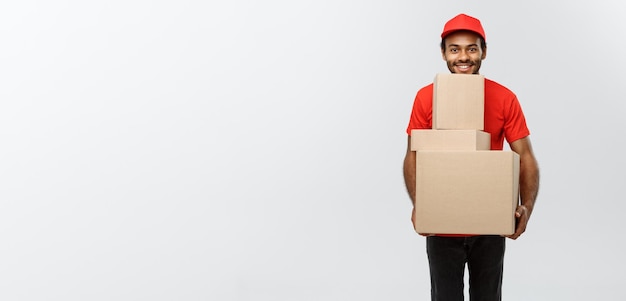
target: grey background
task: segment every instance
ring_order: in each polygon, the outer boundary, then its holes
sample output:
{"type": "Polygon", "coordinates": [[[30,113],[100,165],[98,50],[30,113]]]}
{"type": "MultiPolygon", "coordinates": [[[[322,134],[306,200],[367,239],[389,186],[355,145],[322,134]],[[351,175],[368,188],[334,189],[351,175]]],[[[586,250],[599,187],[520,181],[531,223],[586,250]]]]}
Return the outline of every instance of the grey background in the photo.
{"type": "Polygon", "coordinates": [[[213,1],[18,1],[0,5],[0,169],[0,300],[424,300],[430,298],[424,239],[413,232],[409,219],[411,207],[402,178],[402,161],[406,146],[406,126],[415,93],[439,72],[448,72],[438,50],[439,34],[446,20],[461,12],[480,18],[485,28],[489,49],[481,73],[515,90],[525,111],[542,176],[539,200],[526,234],[516,241],[508,241],[505,268],[504,295],[507,300],[618,300],[626,298],[622,244],[624,159],[619,142],[624,134],[624,7],[617,1],[575,2],[567,1],[213,1]]]}

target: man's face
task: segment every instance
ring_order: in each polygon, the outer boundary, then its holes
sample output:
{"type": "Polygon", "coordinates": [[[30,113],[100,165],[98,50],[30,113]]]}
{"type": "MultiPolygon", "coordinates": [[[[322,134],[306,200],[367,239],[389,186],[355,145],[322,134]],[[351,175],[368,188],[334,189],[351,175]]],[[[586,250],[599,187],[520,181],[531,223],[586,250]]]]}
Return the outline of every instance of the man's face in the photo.
{"type": "Polygon", "coordinates": [[[466,31],[459,31],[446,36],[445,41],[445,48],[442,52],[442,58],[446,61],[448,68],[452,73],[463,74],[478,74],[481,66],[481,62],[486,56],[486,48],[484,52],[482,49],[479,35],[475,33],[466,31]]]}

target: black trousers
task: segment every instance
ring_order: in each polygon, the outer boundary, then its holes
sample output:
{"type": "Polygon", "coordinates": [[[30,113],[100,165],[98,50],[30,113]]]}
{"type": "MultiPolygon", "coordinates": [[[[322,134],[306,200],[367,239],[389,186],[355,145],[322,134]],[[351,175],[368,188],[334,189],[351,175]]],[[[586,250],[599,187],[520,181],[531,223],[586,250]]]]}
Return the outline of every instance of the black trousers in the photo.
{"type": "Polygon", "coordinates": [[[445,237],[437,236],[428,236],[426,245],[430,269],[432,301],[464,301],[464,280],[465,264],[467,263],[469,275],[469,292],[471,301],[500,301],[502,293],[503,264],[505,248],[505,238],[500,236],[445,237]]]}

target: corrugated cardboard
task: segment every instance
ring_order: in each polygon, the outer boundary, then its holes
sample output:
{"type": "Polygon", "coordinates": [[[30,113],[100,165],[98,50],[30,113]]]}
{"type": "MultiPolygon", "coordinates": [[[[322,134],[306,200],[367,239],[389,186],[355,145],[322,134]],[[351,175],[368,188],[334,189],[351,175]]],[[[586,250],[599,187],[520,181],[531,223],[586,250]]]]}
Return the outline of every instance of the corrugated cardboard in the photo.
{"type": "Polygon", "coordinates": [[[415,229],[417,233],[444,234],[480,234],[509,235],[514,233],[515,223],[514,213],[519,197],[518,191],[519,181],[519,155],[511,151],[417,151],[416,156],[416,180],[415,229]]]}
{"type": "Polygon", "coordinates": [[[486,132],[477,130],[441,130],[419,129],[415,129],[411,131],[411,150],[417,151],[428,150],[454,150],[465,151],[486,150],[490,150],[491,146],[490,134],[486,132]]]}
{"type": "Polygon", "coordinates": [[[433,98],[432,129],[469,129],[484,130],[484,76],[476,74],[437,74],[434,79],[433,98]]]}

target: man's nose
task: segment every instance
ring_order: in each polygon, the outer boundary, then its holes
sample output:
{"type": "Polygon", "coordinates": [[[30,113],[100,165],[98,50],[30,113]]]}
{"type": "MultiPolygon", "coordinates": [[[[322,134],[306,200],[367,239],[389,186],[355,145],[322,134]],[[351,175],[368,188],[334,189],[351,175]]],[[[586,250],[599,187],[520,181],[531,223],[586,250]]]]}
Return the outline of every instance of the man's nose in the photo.
{"type": "Polygon", "coordinates": [[[459,54],[459,60],[466,61],[464,60],[469,60],[469,56],[467,52],[468,51],[462,50],[461,50],[459,54]]]}

